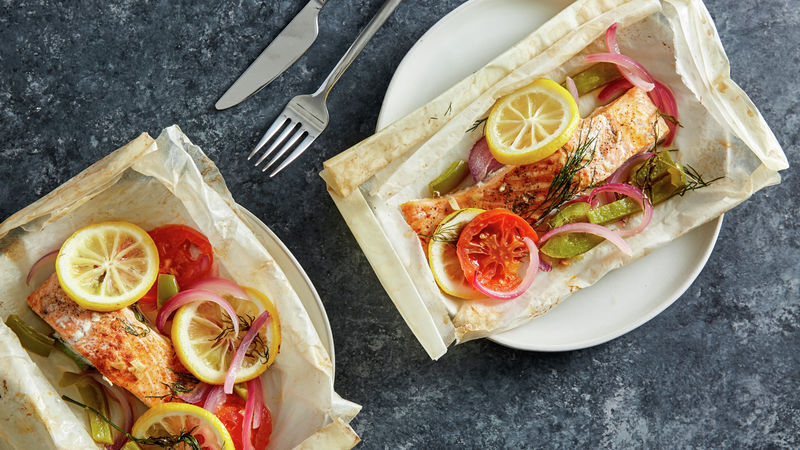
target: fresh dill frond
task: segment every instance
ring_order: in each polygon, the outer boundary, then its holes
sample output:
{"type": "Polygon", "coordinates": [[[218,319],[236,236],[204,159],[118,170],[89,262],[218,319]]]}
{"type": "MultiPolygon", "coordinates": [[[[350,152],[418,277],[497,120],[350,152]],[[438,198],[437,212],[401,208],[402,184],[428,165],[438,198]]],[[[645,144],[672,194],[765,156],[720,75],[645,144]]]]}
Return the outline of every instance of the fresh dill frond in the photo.
{"type": "Polygon", "coordinates": [[[177,449],[179,443],[184,443],[194,450],[201,450],[199,442],[192,434],[196,430],[196,426],[187,431],[181,430],[178,435],[173,435],[143,438],[139,438],[135,437],[123,429],[94,407],[84,404],[65,395],[62,395],[62,399],[94,413],[105,422],[132,441],[138,444],[148,445],[152,445],[168,449],[177,449]]]}
{"type": "Polygon", "coordinates": [[[480,119],[475,121],[471,127],[466,130],[466,134],[467,133],[474,131],[480,126],[483,124],[484,128],[483,127],[483,132],[485,135],[485,126],[488,119],[488,117],[486,118],[480,119]]]}
{"type": "Polygon", "coordinates": [[[452,102],[450,102],[447,110],[445,111],[444,116],[447,116],[451,114],[452,112],[452,102]]]}
{"type": "Polygon", "coordinates": [[[200,382],[193,374],[186,372],[180,372],[170,368],[169,369],[178,376],[177,380],[171,383],[161,382],[170,392],[160,396],[157,395],[147,396],[147,398],[158,398],[168,402],[172,401],[179,396],[180,393],[184,393],[191,392],[200,382]]]}
{"type": "Polygon", "coordinates": [[[666,121],[678,126],[679,127],[683,128],[683,126],[678,120],[675,116],[664,113],[659,110],[658,114],[666,121]]]}
{"type": "Polygon", "coordinates": [[[147,326],[136,325],[126,320],[120,318],[116,318],[125,332],[131,335],[139,337],[144,337],[150,332],[150,328],[147,326]]]}
{"type": "Polygon", "coordinates": [[[580,182],[574,178],[594,160],[597,143],[597,135],[590,136],[591,124],[590,122],[585,135],[582,127],[578,139],[578,145],[574,151],[568,155],[563,167],[559,169],[549,187],[544,199],[537,205],[531,204],[531,199],[526,196],[514,198],[510,208],[514,212],[527,220],[537,216],[536,225],[540,224],[546,217],[581,191],[580,182]]]}
{"type": "Polygon", "coordinates": [[[456,243],[465,224],[458,222],[457,217],[465,212],[465,210],[460,210],[450,220],[449,222],[443,225],[438,229],[434,233],[430,238],[431,240],[450,244],[454,244],[456,243]]]}
{"type": "Polygon", "coordinates": [[[718,177],[708,181],[704,180],[701,174],[691,166],[686,164],[682,164],[682,171],[686,174],[687,180],[686,184],[681,189],[676,192],[676,194],[682,196],[688,192],[709,186],[712,183],[725,177],[718,177]]]}
{"type": "MultiPolygon", "coordinates": [[[[246,354],[248,357],[261,359],[265,365],[269,358],[269,351],[267,346],[260,334],[256,334],[246,354]]],[[[233,324],[230,318],[226,317],[222,319],[224,327],[218,335],[208,340],[213,341],[218,341],[232,335],[234,331],[233,324]]],[[[249,330],[252,326],[256,318],[248,313],[244,315],[237,315],[239,323],[239,330],[240,334],[249,330]]]]}

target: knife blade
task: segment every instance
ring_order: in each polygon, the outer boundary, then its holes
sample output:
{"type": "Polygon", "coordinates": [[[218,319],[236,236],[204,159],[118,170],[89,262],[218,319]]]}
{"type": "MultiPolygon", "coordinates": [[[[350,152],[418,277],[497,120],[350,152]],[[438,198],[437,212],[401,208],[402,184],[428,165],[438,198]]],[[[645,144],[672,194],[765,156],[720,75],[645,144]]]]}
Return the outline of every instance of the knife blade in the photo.
{"type": "Polygon", "coordinates": [[[328,0],[311,0],[303,8],[221,97],[215,104],[216,109],[223,110],[236,105],[263,88],[282,73],[304,53],[315,40],[318,34],[318,13],[328,0]]]}

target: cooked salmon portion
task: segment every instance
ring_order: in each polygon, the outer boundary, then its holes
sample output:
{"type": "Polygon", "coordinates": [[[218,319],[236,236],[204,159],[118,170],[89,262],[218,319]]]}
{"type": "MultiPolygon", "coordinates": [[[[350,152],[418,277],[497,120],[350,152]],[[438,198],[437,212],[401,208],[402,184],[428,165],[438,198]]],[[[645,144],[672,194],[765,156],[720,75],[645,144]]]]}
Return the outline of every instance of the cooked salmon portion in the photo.
{"type": "Polygon", "coordinates": [[[56,331],[68,344],[96,367],[98,371],[114,384],[126,389],[150,407],[171,400],[170,384],[182,382],[180,375],[187,372],[178,359],[170,342],[138,320],[129,308],[108,312],[97,312],[84,309],[73,301],[61,288],[56,275],[54,274],[26,299],[30,307],[56,331]]]}
{"type": "Polygon", "coordinates": [[[465,208],[479,208],[483,209],[506,208],[516,212],[532,224],[539,218],[549,200],[547,194],[554,179],[577,149],[587,158],[592,157],[572,180],[579,192],[606,179],[629,158],[648,149],[665,138],[669,131],[666,123],[646,93],[638,88],[632,88],[615,101],[598,109],[590,116],[583,120],[570,140],[560,149],[546,159],[528,165],[503,167],[482,182],[448,195],[432,199],[413,200],[401,205],[401,211],[406,221],[417,234],[424,239],[432,234],[441,220],[456,209],[465,208]]]}

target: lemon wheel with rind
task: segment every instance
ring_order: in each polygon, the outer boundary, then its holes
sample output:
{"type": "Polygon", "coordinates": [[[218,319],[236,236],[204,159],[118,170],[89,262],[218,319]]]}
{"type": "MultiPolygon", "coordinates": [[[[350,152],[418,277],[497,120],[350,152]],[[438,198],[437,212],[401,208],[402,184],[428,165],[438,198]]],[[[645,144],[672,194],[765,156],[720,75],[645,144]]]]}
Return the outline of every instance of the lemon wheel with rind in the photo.
{"type": "MultiPolygon", "coordinates": [[[[174,439],[182,434],[192,430],[190,434],[197,439],[202,448],[206,448],[226,450],[234,450],[234,445],[230,435],[225,426],[216,416],[201,407],[184,403],[164,403],[151,408],[138,418],[132,427],[131,434],[138,439],[159,438],[174,439]]],[[[165,447],[156,445],[149,445],[145,443],[138,443],[143,450],[165,447]]],[[[176,441],[174,448],[192,448],[186,445],[182,447],[176,441]]]]}
{"type": "Polygon", "coordinates": [[[176,353],[182,364],[196,377],[204,382],[212,384],[223,384],[235,352],[251,323],[265,310],[269,312],[271,319],[259,332],[242,364],[236,376],[236,383],[244,382],[259,376],[274,362],[280,347],[280,322],[277,310],[273,304],[265,295],[254,289],[243,286],[244,292],[251,298],[243,299],[228,296],[224,298],[231,304],[239,318],[240,335],[235,336],[229,316],[217,304],[210,302],[195,302],[180,308],[175,315],[172,323],[171,334],[176,353]]]}
{"type": "Polygon", "coordinates": [[[126,222],[102,222],[81,228],[71,235],[62,245],[56,259],[56,272],[60,285],[67,295],[83,308],[96,311],[108,311],[117,310],[134,303],[147,293],[155,281],[158,274],[159,264],[158,252],[154,242],[147,232],[136,225],[126,222]]]}
{"type": "Polygon", "coordinates": [[[551,80],[542,78],[498,100],[491,110],[487,120],[485,135],[492,155],[502,164],[517,165],[530,164],[548,157],[569,141],[580,123],[580,116],[577,103],[570,93],[563,87],[551,80]]]}
{"type": "Polygon", "coordinates": [[[465,208],[454,212],[445,217],[436,228],[428,245],[428,260],[434,279],[441,290],[447,294],[456,297],[466,299],[474,299],[484,297],[481,293],[474,289],[465,278],[457,256],[455,243],[458,239],[460,232],[466,224],[486,210],[475,208],[465,208]]]}

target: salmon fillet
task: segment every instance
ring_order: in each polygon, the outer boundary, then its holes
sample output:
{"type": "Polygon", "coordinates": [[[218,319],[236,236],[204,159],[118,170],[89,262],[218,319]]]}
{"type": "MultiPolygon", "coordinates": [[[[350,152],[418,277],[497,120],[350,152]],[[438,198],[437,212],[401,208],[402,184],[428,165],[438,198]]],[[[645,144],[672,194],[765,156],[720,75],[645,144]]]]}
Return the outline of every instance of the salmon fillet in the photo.
{"type": "Polygon", "coordinates": [[[96,367],[98,371],[113,383],[128,390],[148,406],[153,406],[171,399],[170,383],[180,382],[180,375],[187,372],[178,359],[171,344],[167,339],[137,320],[133,312],[129,308],[108,312],[97,312],[84,309],[74,302],[62,289],[55,274],[26,298],[30,307],[56,331],[68,344],[96,367]],[[131,334],[126,327],[140,335],[131,334]]]}
{"type": "Polygon", "coordinates": [[[596,110],[592,115],[583,120],[570,140],[563,147],[547,158],[532,164],[517,166],[504,166],[484,181],[451,194],[437,198],[408,201],[401,205],[401,211],[406,221],[421,238],[430,237],[441,220],[457,208],[478,208],[482,209],[507,208],[519,214],[533,225],[541,215],[542,207],[551,184],[571,154],[581,145],[594,140],[594,158],[573,177],[573,183],[577,183],[579,192],[606,179],[629,158],[648,149],[665,138],[669,131],[666,123],[646,92],[634,87],[613,102],[596,110]]]}

